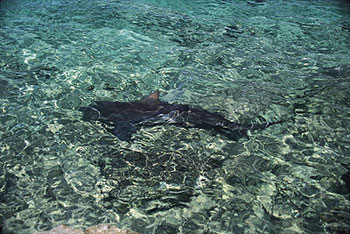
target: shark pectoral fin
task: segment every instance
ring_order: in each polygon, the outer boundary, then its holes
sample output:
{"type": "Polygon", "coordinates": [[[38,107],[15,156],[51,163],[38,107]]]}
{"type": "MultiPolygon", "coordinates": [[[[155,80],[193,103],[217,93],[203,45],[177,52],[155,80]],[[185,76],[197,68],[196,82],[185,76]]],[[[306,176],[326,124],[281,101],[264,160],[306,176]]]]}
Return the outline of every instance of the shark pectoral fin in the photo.
{"type": "Polygon", "coordinates": [[[132,134],[136,132],[136,128],[135,127],[132,123],[128,122],[119,122],[117,123],[116,123],[115,127],[111,132],[117,137],[121,140],[126,141],[130,141],[131,139],[132,134]]]}

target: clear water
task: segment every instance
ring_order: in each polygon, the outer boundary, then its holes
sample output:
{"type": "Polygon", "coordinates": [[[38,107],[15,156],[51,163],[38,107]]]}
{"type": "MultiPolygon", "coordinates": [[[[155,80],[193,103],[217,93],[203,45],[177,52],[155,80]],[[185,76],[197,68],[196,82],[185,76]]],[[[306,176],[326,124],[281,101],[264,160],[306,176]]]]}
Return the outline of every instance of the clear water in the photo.
{"type": "Polygon", "coordinates": [[[349,1],[303,0],[278,1],[268,0],[260,4],[254,1],[196,0],[191,1],[101,0],[80,1],[66,0],[1,0],[0,5],[0,221],[4,233],[28,233],[48,229],[63,223],[79,229],[105,222],[143,233],[350,233],[350,7],[349,1]],[[79,107],[88,105],[97,100],[133,101],[156,90],[162,91],[160,100],[188,104],[219,112],[235,122],[259,122],[262,117],[267,120],[288,119],[286,123],[251,133],[249,138],[235,142],[207,130],[187,129],[170,126],[144,128],[135,134],[133,142],[122,142],[108,133],[100,123],[82,121],[79,107]]]}

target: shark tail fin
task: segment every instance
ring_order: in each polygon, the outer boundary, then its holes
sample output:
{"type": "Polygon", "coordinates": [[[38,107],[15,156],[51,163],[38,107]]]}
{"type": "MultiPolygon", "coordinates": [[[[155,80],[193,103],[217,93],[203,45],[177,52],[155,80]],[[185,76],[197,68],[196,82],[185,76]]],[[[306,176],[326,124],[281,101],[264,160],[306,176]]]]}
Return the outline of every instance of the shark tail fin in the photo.
{"type": "Polygon", "coordinates": [[[231,122],[228,126],[230,130],[230,131],[235,132],[242,136],[248,137],[247,132],[248,134],[248,131],[262,130],[267,128],[273,125],[278,124],[285,122],[286,121],[281,120],[280,121],[268,122],[266,122],[258,124],[239,124],[233,123],[231,122]]]}
{"type": "Polygon", "coordinates": [[[278,121],[270,122],[266,122],[259,124],[253,124],[252,123],[251,128],[247,129],[248,130],[254,131],[255,130],[262,130],[267,128],[271,126],[276,124],[280,124],[286,121],[280,120],[278,121]]]}

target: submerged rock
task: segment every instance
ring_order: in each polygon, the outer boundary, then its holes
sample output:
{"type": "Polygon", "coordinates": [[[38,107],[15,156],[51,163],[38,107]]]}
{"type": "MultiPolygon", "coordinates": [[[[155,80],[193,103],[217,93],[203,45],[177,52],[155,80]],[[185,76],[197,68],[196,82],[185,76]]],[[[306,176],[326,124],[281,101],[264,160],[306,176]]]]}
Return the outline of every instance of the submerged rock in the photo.
{"type": "Polygon", "coordinates": [[[84,233],[87,234],[139,234],[139,233],[123,229],[118,229],[120,228],[113,227],[108,224],[102,224],[94,226],[88,228],[84,233]]]}
{"type": "Polygon", "coordinates": [[[112,226],[108,224],[99,224],[101,225],[92,226],[87,229],[84,231],[80,229],[75,229],[65,225],[60,225],[52,229],[47,231],[37,232],[34,234],[139,234],[139,233],[123,229],[120,229],[112,226]]]}
{"type": "Polygon", "coordinates": [[[52,229],[47,231],[37,232],[34,234],[84,234],[84,231],[83,231],[79,229],[74,229],[69,227],[65,225],[60,225],[52,229]]]}

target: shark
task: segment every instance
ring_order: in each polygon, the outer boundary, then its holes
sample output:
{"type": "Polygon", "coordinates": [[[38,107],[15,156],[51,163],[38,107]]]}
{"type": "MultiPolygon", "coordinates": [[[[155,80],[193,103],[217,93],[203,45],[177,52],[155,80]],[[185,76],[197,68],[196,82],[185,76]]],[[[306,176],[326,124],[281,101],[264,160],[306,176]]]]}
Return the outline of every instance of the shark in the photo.
{"type": "Polygon", "coordinates": [[[242,124],[233,122],[227,119],[221,114],[208,111],[199,107],[193,107],[187,104],[180,104],[164,102],[159,99],[160,93],[161,92],[157,91],[137,101],[127,102],[97,101],[93,104],[86,107],[81,107],[80,110],[83,114],[83,120],[88,121],[99,121],[113,127],[106,127],[106,129],[122,141],[128,141],[132,140],[132,136],[136,131],[142,127],[150,127],[158,125],[172,124],[187,128],[211,129],[218,133],[223,135],[232,140],[237,140],[241,137],[247,137],[247,131],[261,130],[284,121],[242,124]]]}

